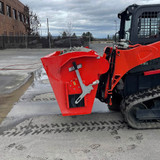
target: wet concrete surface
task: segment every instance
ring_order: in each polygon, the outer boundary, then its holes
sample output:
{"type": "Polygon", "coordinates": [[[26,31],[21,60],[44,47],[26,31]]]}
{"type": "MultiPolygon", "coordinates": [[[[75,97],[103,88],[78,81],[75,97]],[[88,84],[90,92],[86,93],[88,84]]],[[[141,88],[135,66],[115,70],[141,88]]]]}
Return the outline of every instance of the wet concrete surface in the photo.
{"type": "Polygon", "coordinates": [[[6,93],[11,92],[14,90],[15,90],[21,85],[22,81],[23,79],[23,81],[28,78],[28,80],[31,76],[28,77],[28,75],[24,76],[25,75],[0,75],[0,84],[2,84],[4,85],[0,85],[0,92],[1,90],[0,95],[8,94],[6,93]]]}
{"type": "MultiPolygon", "coordinates": [[[[0,81],[3,82],[0,88],[2,94],[2,91],[11,91],[10,86],[16,87],[17,84],[17,87],[22,80],[23,83],[23,78],[19,77],[22,76],[32,73],[34,73],[35,79],[33,84],[21,98],[17,104],[16,104],[12,110],[7,116],[7,118],[11,117],[16,120],[20,121],[20,116],[22,119],[26,118],[39,115],[56,114],[61,114],[60,110],[56,101],[54,101],[55,99],[53,92],[45,72],[42,68],[41,70],[42,64],[41,66],[40,58],[44,56],[57,50],[64,50],[62,49],[48,49],[44,50],[44,49],[40,50],[36,49],[33,50],[29,49],[15,49],[11,50],[1,51],[0,57],[2,58],[0,61],[2,61],[1,66],[1,68],[4,70],[0,70],[0,74],[8,74],[6,75],[0,76],[0,81]],[[10,60],[11,59],[7,65],[5,63],[10,56],[10,60]],[[11,85],[7,85],[10,83],[8,82],[12,82],[11,85]],[[47,101],[48,103],[45,102],[47,101]]],[[[105,43],[103,44],[92,44],[90,45],[91,49],[96,50],[98,54],[99,53],[103,53],[103,49],[107,44],[105,43]]],[[[104,112],[109,111],[104,103],[101,107],[93,107],[93,112],[104,112]]],[[[97,100],[95,100],[95,104],[97,104],[101,103],[97,100]]],[[[7,115],[4,115],[0,117],[4,117],[7,115]]],[[[15,122],[12,120],[13,124],[15,122]]]]}
{"type": "Polygon", "coordinates": [[[0,84],[4,84],[5,85],[1,85],[0,88],[1,91],[4,92],[6,91],[6,86],[7,88],[9,84],[16,79],[17,76],[15,75],[3,75],[5,76],[1,77],[0,82],[0,84]]]}
{"type": "MultiPolygon", "coordinates": [[[[13,107],[9,114],[7,115],[6,119],[2,122],[1,126],[4,126],[11,125],[10,119],[12,119],[12,124],[14,124],[17,122],[23,121],[24,119],[38,116],[45,115],[43,116],[50,115],[54,115],[61,114],[60,110],[55,97],[52,89],[45,71],[43,68],[40,69],[36,71],[33,84],[29,87],[25,93],[13,107]]],[[[95,99],[95,100],[92,112],[95,113],[105,113],[109,111],[106,104],[105,103],[101,103],[99,100],[95,99]]]]}
{"type": "Polygon", "coordinates": [[[19,98],[24,92],[22,88],[24,88],[24,86],[28,86],[31,84],[30,80],[31,82],[32,77],[37,70],[38,69],[42,67],[41,63],[40,58],[47,54],[51,53],[57,50],[62,50],[60,49],[12,49],[8,49],[6,50],[0,50],[0,101],[0,122],[4,119],[11,109],[14,103],[18,101],[19,98]],[[29,85],[28,84],[29,81],[29,85]]]}
{"type": "Polygon", "coordinates": [[[123,119],[120,113],[116,112],[108,112],[107,105],[96,100],[95,101],[92,114],[90,115],[63,117],[60,113],[58,105],[53,93],[44,69],[40,69],[36,72],[33,84],[28,88],[24,94],[14,106],[0,126],[0,139],[1,143],[0,148],[0,159],[5,160],[79,160],[144,160],[159,160],[160,152],[159,148],[160,130],[136,130],[129,128],[123,119]]]}
{"type": "Polygon", "coordinates": [[[33,80],[33,74],[27,81],[18,87],[19,88],[15,90],[11,90],[13,91],[8,93],[2,94],[0,96],[0,124],[6,117],[6,116],[10,111],[15,103],[15,101],[16,103],[19,99],[24,93],[28,87],[32,84],[33,80]]]}

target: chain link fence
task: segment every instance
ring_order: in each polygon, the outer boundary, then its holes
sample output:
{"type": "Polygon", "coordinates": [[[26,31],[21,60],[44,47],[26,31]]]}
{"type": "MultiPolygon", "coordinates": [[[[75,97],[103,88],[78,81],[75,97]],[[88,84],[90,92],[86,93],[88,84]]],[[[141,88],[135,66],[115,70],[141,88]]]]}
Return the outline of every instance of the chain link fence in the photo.
{"type": "Polygon", "coordinates": [[[82,46],[89,46],[89,38],[79,37],[64,37],[66,38],[59,37],[35,36],[29,36],[23,35],[25,36],[0,36],[0,49],[15,48],[54,48],[63,47],[67,48],[77,46],[75,47],[82,46]]]}

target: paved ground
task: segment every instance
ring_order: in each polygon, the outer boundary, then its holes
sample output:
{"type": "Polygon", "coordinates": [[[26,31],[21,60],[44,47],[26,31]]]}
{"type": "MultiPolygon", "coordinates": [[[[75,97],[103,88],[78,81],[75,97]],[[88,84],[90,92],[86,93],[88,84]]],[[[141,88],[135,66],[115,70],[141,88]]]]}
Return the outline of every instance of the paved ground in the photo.
{"type": "Polygon", "coordinates": [[[34,77],[34,73],[41,67],[42,67],[40,59],[41,57],[54,51],[56,49],[40,49],[42,50],[36,49],[9,49],[5,50],[0,50],[0,101],[0,122],[1,122],[11,109],[13,105],[20,97],[24,92],[31,84],[33,81],[34,77]]]}
{"type": "MultiPolygon", "coordinates": [[[[1,127],[4,126],[11,126],[18,122],[22,121],[27,118],[32,118],[38,116],[45,115],[50,115],[61,114],[60,110],[58,106],[57,102],[51,87],[47,76],[44,70],[45,69],[40,68],[35,74],[34,81],[30,87],[27,90],[23,96],[22,95],[18,102],[19,103],[16,103],[3,122],[2,121],[1,127]]],[[[96,98],[93,108],[93,112],[96,113],[105,113],[109,111],[106,105],[100,102],[96,98]]]]}
{"type": "MultiPolygon", "coordinates": [[[[3,160],[122,160],[159,160],[160,152],[159,148],[160,130],[133,130],[126,125],[120,113],[113,112],[109,112],[106,105],[96,100],[95,101],[92,114],[90,115],[67,117],[63,117],[59,115],[60,111],[49,83],[46,75],[43,69],[38,69],[40,65],[36,67],[36,70],[34,80],[32,84],[13,107],[7,116],[0,125],[0,159],[3,160]]],[[[38,51],[34,50],[26,51],[27,54],[31,54],[29,58],[33,60],[31,63],[37,63],[38,58],[52,51],[48,50],[38,51]],[[34,56],[34,61],[31,57],[34,56]]],[[[24,59],[23,64],[25,60],[26,53],[22,53],[24,59]]],[[[5,80],[3,76],[3,83],[7,83],[5,80]]],[[[11,71],[6,73],[10,76],[11,71]]],[[[9,77],[11,78],[8,83],[15,77],[9,77]]],[[[31,72],[26,70],[26,74],[31,72]]],[[[19,75],[24,72],[19,71],[19,75]]],[[[5,91],[4,87],[0,87],[5,91]]]]}
{"type": "Polygon", "coordinates": [[[129,129],[123,121],[121,116],[117,113],[104,113],[102,114],[95,114],[83,116],[71,117],[63,117],[60,115],[53,115],[41,116],[30,118],[19,123],[13,126],[0,133],[0,139],[1,143],[0,148],[0,159],[5,160],[69,160],[122,160],[159,160],[160,153],[159,148],[159,138],[160,130],[150,130],[140,131],[129,129]]]}
{"type": "Polygon", "coordinates": [[[98,43],[94,42],[96,43],[90,44],[90,48],[91,48],[101,55],[103,55],[103,51],[106,46],[108,46],[113,47],[113,43],[104,43],[100,42],[102,43],[98,43]]]}

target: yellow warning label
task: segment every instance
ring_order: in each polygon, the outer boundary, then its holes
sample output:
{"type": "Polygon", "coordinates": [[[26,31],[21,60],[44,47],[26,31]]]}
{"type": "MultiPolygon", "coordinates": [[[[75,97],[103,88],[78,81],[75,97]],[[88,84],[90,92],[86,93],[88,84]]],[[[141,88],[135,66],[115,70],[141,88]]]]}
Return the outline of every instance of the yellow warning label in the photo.
{"type": "Polygon", "coordinates": [[[73,81],[73,85],[76,85],[76,83],[77,82],[73,81]]]}

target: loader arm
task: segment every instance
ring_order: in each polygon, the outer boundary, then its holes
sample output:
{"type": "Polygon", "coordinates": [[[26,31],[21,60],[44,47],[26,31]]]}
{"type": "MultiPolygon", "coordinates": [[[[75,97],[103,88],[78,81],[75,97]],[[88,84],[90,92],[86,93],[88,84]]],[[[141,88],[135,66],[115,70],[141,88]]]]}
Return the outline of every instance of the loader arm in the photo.
{"type": "Polygon", "coordinates": [[[110,86],[107,86],[105,90],[112,91],[122,77],[129,71],[133,68],[142,64],[146,62],[160,57],[160,42],[157,42],[149,45],[139,45],[135,47],[132,47],[130,44],[130,48],[123,50],[125,49],[117,49],[115,50],[116,54],[115,60],[113,73],[112,80],[110,86]]]}

